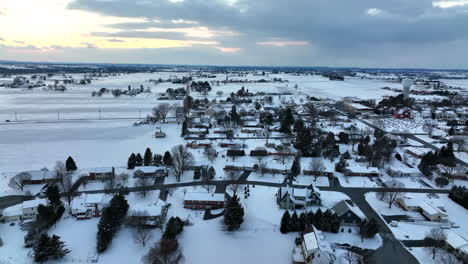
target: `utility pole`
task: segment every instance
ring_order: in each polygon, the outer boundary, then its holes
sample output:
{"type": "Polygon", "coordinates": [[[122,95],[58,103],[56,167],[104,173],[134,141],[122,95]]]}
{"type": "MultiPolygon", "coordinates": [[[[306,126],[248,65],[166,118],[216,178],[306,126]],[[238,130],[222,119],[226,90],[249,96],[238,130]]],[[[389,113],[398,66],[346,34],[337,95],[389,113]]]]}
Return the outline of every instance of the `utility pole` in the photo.
{"type": "Polygon", "coordinates": [[[60,112],[57,112],[57,117],[59,121],[60,119],[60,112]]]}
{"type": "Polygon", "coordinates": [[[17,112],[15,110],[14,115],[15,113],[15,121],[17,121],[17,112]]]}
{"type": "Polygon", "coordinates": [[[139,118],[141,121],[141,110],[139,110],[139,118]]]}
{"type": "Polygon", "coordinates": [[[101,109],[98,109],[98,119],[101,120],[101,109]]]}

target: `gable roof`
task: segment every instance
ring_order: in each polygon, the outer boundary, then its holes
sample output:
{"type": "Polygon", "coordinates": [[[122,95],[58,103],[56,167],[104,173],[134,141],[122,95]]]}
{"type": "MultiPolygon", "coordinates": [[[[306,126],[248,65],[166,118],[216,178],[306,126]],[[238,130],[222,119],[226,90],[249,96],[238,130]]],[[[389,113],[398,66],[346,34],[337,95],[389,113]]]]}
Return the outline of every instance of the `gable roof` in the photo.
{"type": "Polygon", "coordinates": [[[338,216],[341,216],[348,212],[351,212],[362,220],[366,219],[365,215],[362,212],[358,207],[354,205],[354,203],[350,200],[344,200],[342,201],[341,201],[331,208],[338,216]]]}

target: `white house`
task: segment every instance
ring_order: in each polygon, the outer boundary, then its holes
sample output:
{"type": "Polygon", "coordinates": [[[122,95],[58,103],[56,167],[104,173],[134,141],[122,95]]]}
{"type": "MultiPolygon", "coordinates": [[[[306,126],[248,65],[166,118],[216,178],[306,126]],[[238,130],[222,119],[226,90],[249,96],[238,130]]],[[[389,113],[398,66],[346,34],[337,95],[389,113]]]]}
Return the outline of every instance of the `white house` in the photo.
{"type": "Polygon", "coordinates": [[[103,208],[108,205],[108,201],[105,199],[104,194],[82,194],[82,195],[74,199],[71,204],[71,212],[73,216],[77,217],[77,219],[88,219],[92,217],[100,217],[102,213],[103,208]]]}
{"type": "Polygon", "coordinates": [[[313,226],[313,232],[302,235],[300,244],[294,248],[293,255],[293,263],[318,264],[331,264],[335,263],[336,259],[330,244],[325,238],[323,234],[313,226]]]}
{"type": "Polygon", "coordinates": [[[35,220],[38,213],[38,209],[39,205],[47,205],[48,203],[47,199],[37,199],[33,200],[24,201],[23,203],[19,204],[3,209],[1,220],[7,222],[29,219],[35,220]]]}
{"type": "Polygon", "coordinates": [[[156,202],[150,203],[149,204],[145,203],[140,203],[132,204],[128,216],[130,219],[134,218],[138,218],[144,221],[144,225],[148,227],[161,227],[164,223],[167,212],[168,206],[163,200],[157,199],[156,202]]]}

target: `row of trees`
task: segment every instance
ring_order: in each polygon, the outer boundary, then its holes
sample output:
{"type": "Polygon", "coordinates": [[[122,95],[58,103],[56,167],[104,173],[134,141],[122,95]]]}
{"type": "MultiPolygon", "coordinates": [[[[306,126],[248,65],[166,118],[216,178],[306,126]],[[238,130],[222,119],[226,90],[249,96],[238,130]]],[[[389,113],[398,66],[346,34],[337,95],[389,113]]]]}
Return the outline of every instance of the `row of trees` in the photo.
{"type": "Polygon", "coordinates": [[[127,168],[129,169],[133,169],[137,166],[159,166],[163,164],[166,166],[172,166],[172,160],[171,153],[167,151],[164,154],[164,156],[159,154],[153,154],[150,148],[147,148],[143,157],[140,153],[134,154],[136,153],[132,153],[129,158],[127,164],[127,168]]]}
{"type": "Polygon", "coordinates": [[[468,189],[464,186],[453,186],[449,194],[449,198],[453,200],[455,202],[459,204],[465,208],[468,209],[468,189]]]}
{"type": "Polygon", "coordinates": [[[303,232],[307,230],[311,230],[311,225],[313,225],[318,229],[324,231],[336,233],[339,232],[340,225],[340,221],[337,214],[328,209],[323,213],[320,208],[314,213],[311,211],[306,213],[302,213],[298,216],[295,210],[291,216],[289,211],[285,211],[282,217],[280,227],[280,232],[284,234],[290,232],[303,232]]]}
{"type": "Polygon", "coordinates": [[[433,152],[431,151],[426,154],[422,157],[419,165],[418,166],[419,170],[425,175],[429,177],[431,176],[433,171],[439,164],[443,166],[448,177],[450,177],[451,172],[449,168],[453,168],[456,164],[456,159],[454,153],[453,147],[453,143],[449,142],[446,147],[445,145],[438,151],[433,152]]]}

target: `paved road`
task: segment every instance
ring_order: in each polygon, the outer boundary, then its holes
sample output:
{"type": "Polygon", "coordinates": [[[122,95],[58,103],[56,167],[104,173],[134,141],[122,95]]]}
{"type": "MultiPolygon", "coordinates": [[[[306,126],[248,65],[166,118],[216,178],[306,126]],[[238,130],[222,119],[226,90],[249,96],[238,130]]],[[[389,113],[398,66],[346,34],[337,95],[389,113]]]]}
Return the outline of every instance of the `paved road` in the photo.
{"type": "MultiPolygon", "coordinates": [[[[388,264],[399,263],[410,263],[408,264],[419,263],[393,235],[391,231],[380,217],[365,200],[365,193],[370,192],[377,192],[382,190],[382,188],[342,187],[337,185],[326,187],[317,187],[321,190],[342,192],[348,195],[361,209],[368,219],[372,218],[376,219],[379,225],[379,232],[383,238],[383,246],[375,251],[366,254],[365,258],[368,263],[388,264]]],[[[285,181],[282,183],[275,183],[256,181],[248,181],[249,172],[244,172],[238,180],[209,181],[209,184],[216,187],[215,191],[219,193],[224,193],[229,184],[245,184],[271,187],[276,188],[286,185],[290,181],[285,181]]],[[[194,186],[200,186],[208,184],[202,181],[166,184],[162,181],[159,181],[146,189],[151,190],[160,190],[165,193],[167,189],[194,186]]],[[[19,197],[10,196],[0,198],[0,206],[16,204],[22,202],[25,198],[21,196],[19,197]]],[[[405,188],[399,190],[405,192],[430,193],[448,193],[448,190],[428,189],[419,189],[405,188]]],[[[76,192],[76,196],[82,193],[103,193],[107,191],[103,190],[94,190],[92,191],[76,192]]],[[[128,192],[137,192],[142,190],[142,187],[129,187],[128,192]]],[[[307,185],[292,185],[295,187],[305,188],[307,185]]]]}
{"type": "Polygon", "coordinates": [[[1,209],[12,206],[13,205],[18,204],[26,200],[29,200],[33,198],[32,196],[14,195],[9,195],[11,196],[6,196],[0,197],[0,209],[1,209]]]}

